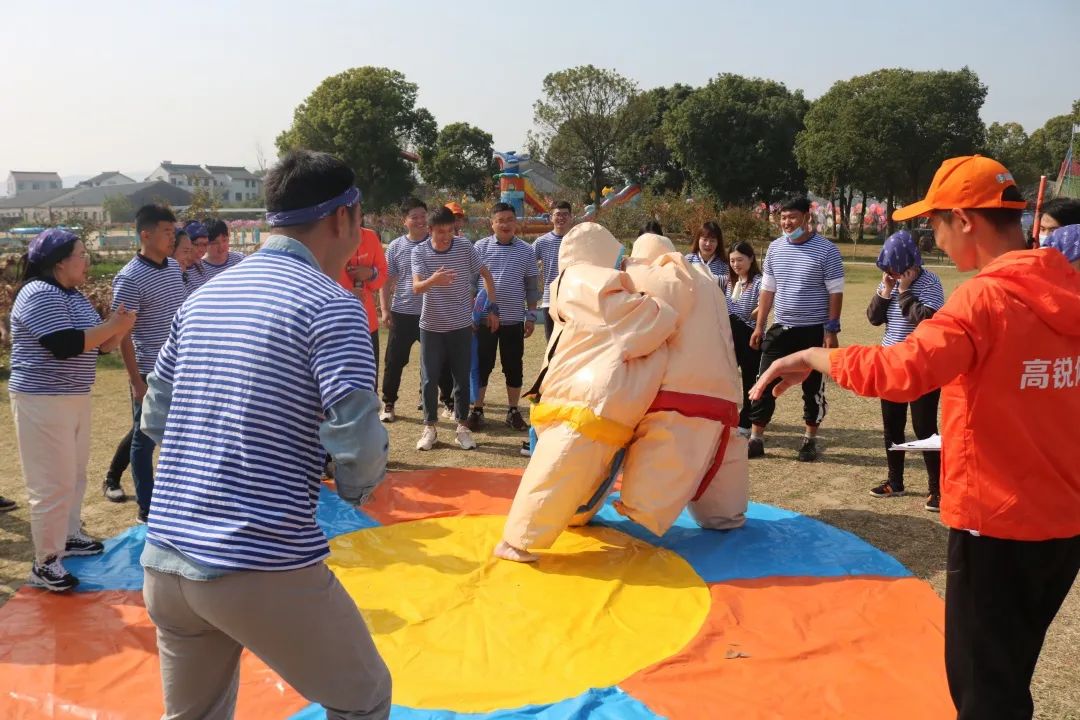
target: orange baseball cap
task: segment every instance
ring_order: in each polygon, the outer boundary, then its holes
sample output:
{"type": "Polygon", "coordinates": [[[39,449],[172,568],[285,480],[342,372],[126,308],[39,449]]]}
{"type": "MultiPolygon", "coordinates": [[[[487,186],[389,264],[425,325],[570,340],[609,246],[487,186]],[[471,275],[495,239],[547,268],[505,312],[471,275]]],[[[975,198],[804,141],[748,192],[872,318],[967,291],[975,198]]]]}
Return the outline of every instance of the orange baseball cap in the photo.
{"type": "Polygon", "coordinates": [[[895,211],[893,215],[893,221],[903,221],[927,215],[936,210],[992,208],[1025,209],[1027,201],[1006,199],[1002,195],[1007,188],[1016,186],[1013,176],[1001,163],[988,157],[974,155],[951,158],[944,161],[936,173],[925,198],[895,211]]]}
{"type": "Polygon", "coordinates": [[[452,201],[445,204],[445,207],[450,210],[454,215],[459,216],[464,216],[465,213],[460,204],[454,201],[452,201]]]}

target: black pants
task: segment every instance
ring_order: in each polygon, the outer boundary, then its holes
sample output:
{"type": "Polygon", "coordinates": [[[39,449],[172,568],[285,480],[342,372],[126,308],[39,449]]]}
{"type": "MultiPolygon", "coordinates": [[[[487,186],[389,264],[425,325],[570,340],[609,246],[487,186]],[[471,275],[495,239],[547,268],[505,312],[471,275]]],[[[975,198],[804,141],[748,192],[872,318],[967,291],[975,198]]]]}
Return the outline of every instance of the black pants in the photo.
{"type": "Polygon", "coordinates": [[[751,347],[749,342],[752,334],[752,329],[736,316],[731,314],[730,319],[736,359],[739,366],[742,381],[743,395],[739,419],[739,428],[749,428],[751,424],[750,418],[751,404],[749,400],[749,392],[756,380],[759,371],[762,352],[751,347]]]}
{"type": "Polygon", "coordinates": [[[456,391],[450,366],[445,364],[442,373],[439,379],[439,397],[442,405],[452,409],[455,404],[455,393],[456,391]]]}
{"type": "Polygon", "coordinates": [[[477,329],[479,384],[480,388],[486,388],[495,364],[496,352],[498,352],[502,370],[509,388],[521,388],[523,381],[524,323],[500,325],[494,334],[484,323],[477,329]]]}
{"type": "MultiPolygon", "coordinates": [[[[888,477],[891,486],[896,490],[904,490],[904,470],[906,453],[902,451],[893,451],[889,449],[892,445],[905,442],[905,431],[907,420],[908,403],[897,403],[882,399],[881,404],[884,432],[884,440],[887,453],[888,477]]],[[[910,403],[913,430],[918,439],[924,439],[938,432],[937,415],[940,396],[940,390],[935,390],[910,403]]],[[[939,494],[941,456],[940,452],[922,452],[928,476],[928,489],[930,494],[939,494]]]]}
{"type": "Polygon", "coordinates": [[[380,366],[380,351],[379,330],[371,331],[370,335],[375,365],[375,390],[378,391],[378,378],[380,366]]]}
{"type": "Polygon", "coordinates": [[[471,346],[474,330],[470,327],[448,332],[433,332],[421,329],[421,353],[423,396],[423,411],[425,424],[434,425],[437,419],[439,380],[444,367],[449,367],[455,384],[461,391],[456,393],[454,410],[456,420],[463,424],[467,418],[469,406],[469,376],[471,365],[471,346]]]}
{"type": "MultiPolygon", "coordinates": [[[[820,325],[800,327],[785,327],[775,323],[764,335],[761,348],[761,360],[759,368],[759,377],[767,370],[774,361],[790,354],[810,348],[823,346],[824,338],[824,327],[820,325]]],[[[805,424],[814,427],[819,426],[826,414],[827,408],[824,391],[824,378],[820,372],[812,371],[802,384],[805,424]]],[[[756,425],[765,426],[770,422],[775,410],[775,399],[772,394],[772,389],[780,380],[776,380],[765,392],[760,400],[751,404],[750,421],[756,425]]]]}
{"type": "Polygon", "coordinates": [[[127,433],[117,446],[107,472],[107,478],[119,481],[124,473],[128,468],[130,463],[132,436],[135,428],[129,428],[127,433]]]}
{"type": "Polygon", "coordinates": [[[1080,570],[1080,537],[1034,542],[996,539],[953,529],[949,534],[947,569],[945,645],[947,678],[959,720],[1029,720],[1034,712],[1029,685],[1048,629],[1080,570]]]}
{"type": "Polygon", "coordinates": [[[382,398],[384,403],[393,404],[397,401],[400,388],[402,372],[409,362],[412,347],[420,338],[419,322],[420,316],[391,312],[392,320],[386,351],[382,398]]]}
{"type": "Polygon", "coordinates": [[[549,308],[542,308],[544,315],[544,321],[545,339],[549,341],[554,331],[554,320],[549,308]]]}

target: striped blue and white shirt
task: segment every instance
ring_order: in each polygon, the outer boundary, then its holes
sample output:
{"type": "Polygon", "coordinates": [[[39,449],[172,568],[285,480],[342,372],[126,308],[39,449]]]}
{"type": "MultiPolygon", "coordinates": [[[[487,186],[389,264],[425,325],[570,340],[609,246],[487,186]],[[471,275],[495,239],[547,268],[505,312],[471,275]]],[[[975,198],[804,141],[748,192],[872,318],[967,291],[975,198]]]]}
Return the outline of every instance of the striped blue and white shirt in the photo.
{"type": "Polygon", "coordinates": [[[275,247],[296,241],[272,235],[264,247],[236,268],[203,287],[180,309],[154,374],[172,386],[172,397],[162,442],[147,537],[152,544],[174,549],[201,565],[232,570],[291,570],[313,564],[328,556],[328,542],[314,520],[325,454],[318,429],[330,407],[356,390],[374,391],[375,371],[370,337],[353,329],[368,326],[363,304],[318,269],[312,257],[275,247]]]}
{"type": "Polygon", "coordinates": [[[499,243],[495,236],[489,236],[478,241],[475,245],[481,263],[487,267],[493,276],[496,294],[500,311],[500,324],[515,324],[524,322],[527,305],[527,283],[536,288],[539,276],[539,272],[534,248],[524,241],[516,237],[508,244],[504,245],[499,243]]]}
{"type": "Polygon", "coordinates": [[[840,253],[834,244],[817,233],[802,243],[792,243],[783,236],[770,243],[764,262],[761,289],[775,292],[774,311],[776,323],[789,327],[801,327],[825,324],[829,318],[829,294],[844,292],[844,269],[840,253]]]}
{"type": "Polygon", "coordinates": [[[96,348],[67,359],[59,359],[40,342],[43,337],[66,330],[85,330],[96,326],[102,322],[101,317],[84,295],[76,289],[66,289],[46,280],[33,280],[25,285],[18,294],[11,312],[11,373],[8,388],[14,392],[45,395],[79,395],[89,393],[95,377],[98,352],[96,348]]]}
{"type": "MultiPolygon", "coordinates": [[[[411,263],[412,274],[426,281],[437,269],[444,268],[456,272],[455,280],[449,286],[432,287],[422,294],[422,309],[419,325],[420,329],[432,332],[450,332],[473,326],[472,316],[474,277],[478,275],[483,266],[475,246],[455,237],[445,252],[436,251],[430,240],[421,243],[413,249],[411,263]]],[[[496,291],[497,301],[501,299],[496,291]]]]}
{"type": "Polygon", "coordinates": [[[394,287],[391,308],[393,312],[409,315],[421,315],[423,299],[413,291],[412,252],[417,246],[426,242],[427,238],[418,242],[412,241],[406,234],[392,241],[388,247],[386,252],[388,276],[397,278],[396,286],[394,287]]]}
{"type": "MultiPolygon", "coordinates": [[[[900,300],[900,292],[898,286],[894,286],[886,311],[886,331],[882,341],[882,346],[888,346],[902,342],[915,330],[916,324],[906,317],[901,307],[900,300]]],[[[939,277],[931,271],[923,268],[919,276],[914,282],[909,289],[921,303],[936,311],[941,309],[945,302],[944,291],[939,277]]],[[[879,283],[878,292],[883,288],[879,283]]]]}
{"type": "Polygon", "coordinates": [[[756,328],[756,310],[758,306],[762,277],[759,273],[753,277],[743,288],[738,282],[733,285],[729,283],[724,288],[727,301],[729,315],[734,315],[751,328],[756,328]],[[736,292],[740,292],[739,297],[735,299],[736,292]]]}
{"type": "Polygon", "coordinates": [[[115,312],[121,303],[129,310],[136,311],[137,317],[131,333],[139,372],[145,375],[152,371],[159,352],[168,337],[173,318],[188,294],[179,265],[174,259],[168,258],[159,266],[139,253],[117,273],[112,284],[112,308],[115,312]]]}
{"type": "Polygon", "coordinates": [[[201,261],[195,261],[184,273],[186,280],[187,291],[189,295],[208,281],[211,277],[206,268],[201,261]]]}
{"type": "Polygon", "coordinates": [[[709,270],[712,275],[721,280],[726,279],[728,275],[728,265],[720,255],[716,252],[707,264],[696,251],[685,255],[685,258],[688,263],[701,265],[709,270]]]}
{"type": "Polygon", "coordinates": [[[245,259],[245,255],[236,251],[230,251],[227,255],[225,262],[221,264],[214,264],[204,257],[202,261],[206,275],[205,282],[213,278],[227,270],[237,265],[245,259]]]}
{"type": "Polygon", "coordinates": [[[537,259],[542,267],[543,281],[543,294],[539,306],[543,308],[550,307],[550,284],[557,278],[559,271],[558,256],[563,238],[552,231],[536,238],[532,246],[537,259]]]}

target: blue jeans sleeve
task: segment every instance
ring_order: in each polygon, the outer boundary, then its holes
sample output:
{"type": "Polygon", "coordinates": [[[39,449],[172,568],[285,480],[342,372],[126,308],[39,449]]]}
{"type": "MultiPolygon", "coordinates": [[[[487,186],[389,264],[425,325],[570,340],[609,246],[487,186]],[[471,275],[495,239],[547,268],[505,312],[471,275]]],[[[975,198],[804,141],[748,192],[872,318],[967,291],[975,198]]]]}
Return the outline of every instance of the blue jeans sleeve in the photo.
{"type": "Polygon", "coordinates": [[[147,391],[143,399],[141,416],[139,420],[139,429],[156,444],[160,445],[163,437],[167,416],[171,405],[173,386],[160,378],[153,372],[146,376],[147,391]]]}
{"type": "Polygon", "coordinates": [[[367,390],[354,390],[332,405],[319,429],[320,440],[335,462],[335,481],[339,497],[353,504],[363,504],[385,476],[388,456],[388,433],[379,418],[379,401],[376,394],[367,390]]]}

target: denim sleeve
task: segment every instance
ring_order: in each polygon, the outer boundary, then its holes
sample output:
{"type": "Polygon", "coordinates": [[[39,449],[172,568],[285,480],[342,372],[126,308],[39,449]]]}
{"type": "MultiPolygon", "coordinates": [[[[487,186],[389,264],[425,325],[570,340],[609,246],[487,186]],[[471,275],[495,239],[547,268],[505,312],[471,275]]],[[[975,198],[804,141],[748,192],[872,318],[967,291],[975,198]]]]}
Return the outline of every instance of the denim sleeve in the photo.
{"type": "Polygon", "coordinates": [[[171,405],[173,388],[172,384],[161,379],[152,371],[146,378],[147,390],[143,400],[140,424],[140,430],[160,446],[162,442],[168,413],[171,405]]]}
{"type": "Polygon", "coordinates": [[[335,462],[335,481],[339,497],[353,504],[361,504],[367,501],[374,489],[385,478],[388,453],[388,433],[379,418],[379,403],[377,395],[373,391],[356,389],[344,396],[330,407],[319,429],[320,440],[335,462]]]}

